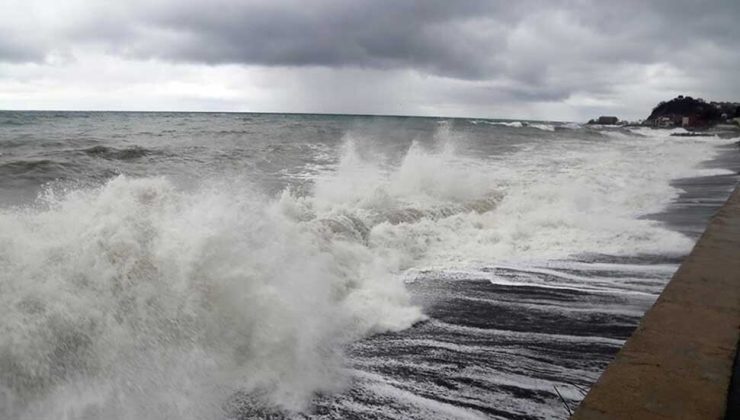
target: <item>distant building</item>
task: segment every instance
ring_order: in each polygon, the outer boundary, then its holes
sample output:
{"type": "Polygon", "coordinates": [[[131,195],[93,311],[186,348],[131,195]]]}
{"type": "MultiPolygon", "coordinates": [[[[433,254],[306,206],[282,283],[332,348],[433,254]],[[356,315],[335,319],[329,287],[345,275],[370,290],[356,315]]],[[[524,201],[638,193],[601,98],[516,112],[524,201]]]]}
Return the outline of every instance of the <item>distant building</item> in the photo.
{"type": "Polygon", "coordinates": [[[618,117],[612,116],[600,116],[597,121],[597,124],[606,125],[616,125],[619,121],[618,117]]]}
{"type": "Polygon", "coordinates": [[[664,127],[672,127],[676,125],[676,123],[675,119],[671,116],[662,116],[653,120],[653,122],[654,126],[666,128],[664,127]]]}

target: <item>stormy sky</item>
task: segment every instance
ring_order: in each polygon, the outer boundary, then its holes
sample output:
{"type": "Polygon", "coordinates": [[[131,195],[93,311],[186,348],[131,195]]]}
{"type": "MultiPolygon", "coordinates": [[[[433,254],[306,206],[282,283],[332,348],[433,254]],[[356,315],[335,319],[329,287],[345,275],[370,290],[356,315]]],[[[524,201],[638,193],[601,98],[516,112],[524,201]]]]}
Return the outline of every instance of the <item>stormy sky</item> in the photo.
{"type": "Polygon", "coordinates": [[[565,120],[581,121],[605,113],[631,119],[644,118],[657,102],[682,93],[714,100],[740,100],[740,1],[665,0],[661,1],[525,1],[295,0],[130,0],[118,2],[99,0],[0,0],[0,109],[163,110],[348,113],[457,116],[565,120]]]}

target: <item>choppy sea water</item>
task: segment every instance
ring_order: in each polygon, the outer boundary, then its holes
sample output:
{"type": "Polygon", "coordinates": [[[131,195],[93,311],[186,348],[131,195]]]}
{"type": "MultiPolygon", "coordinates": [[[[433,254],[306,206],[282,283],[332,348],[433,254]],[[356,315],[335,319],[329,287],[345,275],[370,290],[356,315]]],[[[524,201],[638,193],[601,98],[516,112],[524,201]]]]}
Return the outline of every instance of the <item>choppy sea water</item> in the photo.
{"type": "Polygon", "coordinates": [[[740,160],[735,139],[670,137],[670,131],[635,128],[614,129],[565,123],[423,118],[259,114],[108,113],[1,112],[0,117],[0,419],[50,419],[455,418],[566,418],[632,331],[736,183],[740,160]]]}

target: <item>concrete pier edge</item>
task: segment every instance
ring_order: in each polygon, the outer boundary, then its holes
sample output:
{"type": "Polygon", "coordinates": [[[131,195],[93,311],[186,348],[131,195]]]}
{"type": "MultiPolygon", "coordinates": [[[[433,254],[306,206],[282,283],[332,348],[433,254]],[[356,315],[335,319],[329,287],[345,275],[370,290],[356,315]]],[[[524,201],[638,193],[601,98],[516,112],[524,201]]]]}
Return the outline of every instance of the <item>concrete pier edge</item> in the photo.
{"type": "MultiPolygon", "coordinates": [[[[740,187],[736,187],[726,202],[711,219],[705,231],[650,310],[645,315],[635,331],[586,396],[571,418],[576,420],[633,419],[724,419],[728,408],[737,395],[729,396],[740,332],[740,187]]],[[[739,386],[735,377],[733,387],[739,386]]]]}

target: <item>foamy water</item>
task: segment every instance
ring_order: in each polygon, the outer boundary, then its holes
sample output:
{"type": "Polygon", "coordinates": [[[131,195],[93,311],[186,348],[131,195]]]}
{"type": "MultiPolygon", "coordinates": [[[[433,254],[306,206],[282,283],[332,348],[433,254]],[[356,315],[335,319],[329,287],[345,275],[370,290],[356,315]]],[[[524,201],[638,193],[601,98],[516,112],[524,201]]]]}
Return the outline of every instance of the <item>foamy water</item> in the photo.
{"type": "MultiPolygon", "coordinates": [[[[381,372],[415,365],[396,356],[366,359],[362,355],[382,349],[366,339],[378,333],[400,333],[405,347],[445,348],[474,358],[492,348],[451,340],[456,335],[475,337],[483,332],[438,318],[430,303],[473,281],[509,288],[531,287],[619,296],[623,304],[610,308],[612,315],[638,318],[676,266],[663,264],[614,277],[593,273],[630,270],[577,261],[577,256],[592,253],[614,256],[686,254],[694,241],[647,216],[665,209],[681,192],[669,183],[678,178],[729,174],[727,169],[701,168],[729,139],[669,137],[670,132],[650,130],[587,132],[579,127],[517,122],[482,124],[320,120],[221,121],[168,115],[121,128],[111,125],[116,116],[91,124],[111,137],[104,145],[92,146],[93,140],[30,144],[6,134],[2,139],[8,149],[0,158],[5,183],[0,222],[0,417],[23,419],[213,419],[315,414],[315,398],[347,415],[408,418],[481,418],[494,415],[464,403],[438,399],[446,391],[381,372]],[[413,324],[439,331],[428,338],[405,337],[413,324]],[[230,126],[217,135],[196,119],[230,126]],[[410,284],[441,284],[445,289],[408,290],[410,284]],[[196,130],[206,130],[213,142],[203,143],[196,130]],[[177,132],[178,117],[188,130],[177,132]]],[[[528,373],[496,372],[482,366],[467,373],[466,380],[524,385],[528,373]]],[[[486,404],[504,411],[526,413],[524,406],[495,392],[486,404]]],[[[536,405],[529,414],[555,415],[559,408],[536,405]]],[[[470,296],[471,302],[499,304],[496,296],[470,296]]],[[[537,298],[519,297],[511,305],[538,305],[537,298]]],[[[529,388],[550,393],[551,385],[532,380],[529,388]]],[[[620,342],[606,337],[609,347],[620,342]]],[[[487,399],[483,394],[464,398],[487,399]]]]}

